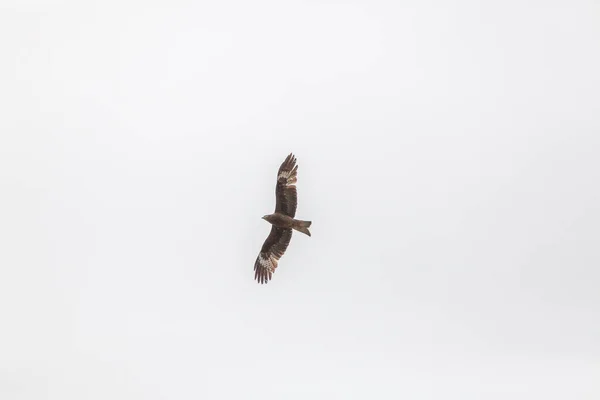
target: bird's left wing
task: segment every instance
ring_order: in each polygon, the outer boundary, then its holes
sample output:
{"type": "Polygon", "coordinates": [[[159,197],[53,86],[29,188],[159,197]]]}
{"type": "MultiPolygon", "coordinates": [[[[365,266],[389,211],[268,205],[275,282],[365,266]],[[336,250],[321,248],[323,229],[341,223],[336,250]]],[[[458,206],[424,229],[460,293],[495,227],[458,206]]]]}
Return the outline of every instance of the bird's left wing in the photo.
{"type": "Polygon", "coordinates": [[[285,229],[272,226],[271,232],[265,241],[257,258],[254,265],[255,275],[255,279],[260,283],[268,283],[278,265],[278,261],[287,249],[292,235],[292,229],[285,229]]]}
{"type": "Polygon", "coordinates": [[[297,193],[295,184],[297,181],[297,170],[296,159],[293,154],[289,154],[280,167],[278,171],[276,190],[276,207],[275,212],[279,212],[294,218],[297,206],[297,193]]]}

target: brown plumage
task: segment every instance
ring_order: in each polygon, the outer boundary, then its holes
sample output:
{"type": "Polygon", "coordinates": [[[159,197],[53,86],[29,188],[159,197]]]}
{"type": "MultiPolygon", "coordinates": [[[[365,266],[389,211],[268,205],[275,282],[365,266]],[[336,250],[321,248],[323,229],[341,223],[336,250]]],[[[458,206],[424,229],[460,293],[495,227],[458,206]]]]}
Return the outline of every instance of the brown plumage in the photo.
{"type": "Polygon", "coordinates": [[[278,265],[278,261],[287,249],[292,235],[292,230],[297,230],[311,237],[309,229],[311,221],[294,220],[297,206],[297,193],[295,184],[297,181],[297,170],[296,159],[293,154],[289,154],[278,170],[276,189],[276,202],[275,213],[263,216],[263,218],[272,225],[271,231],[264,243],[254,265],[255,275],[255,279],[260,283],[268,283],[278,265]]]}

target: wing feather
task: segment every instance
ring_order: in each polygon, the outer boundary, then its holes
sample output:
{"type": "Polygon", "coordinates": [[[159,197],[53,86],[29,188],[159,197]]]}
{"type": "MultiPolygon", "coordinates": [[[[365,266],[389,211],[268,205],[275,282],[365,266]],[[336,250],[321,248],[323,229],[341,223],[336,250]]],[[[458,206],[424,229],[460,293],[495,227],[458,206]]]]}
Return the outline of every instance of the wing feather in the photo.
{"type": "Polygon", "coordinates": [[[278,261],[285,252],[290,242],[292,234],[292,229],[285,229],[272,226],[271,232],[265,241],[257,258],[254,266],[255,274],[255,278],[260,284],[267,283],[271,279],[274,272],[278,265],[278,261]]]}

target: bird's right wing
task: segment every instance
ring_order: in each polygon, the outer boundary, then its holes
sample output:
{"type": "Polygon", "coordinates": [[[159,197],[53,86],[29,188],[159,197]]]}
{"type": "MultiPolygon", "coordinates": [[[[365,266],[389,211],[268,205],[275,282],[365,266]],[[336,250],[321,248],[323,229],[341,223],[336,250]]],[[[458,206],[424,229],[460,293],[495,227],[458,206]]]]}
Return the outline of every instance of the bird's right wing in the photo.
{"type": "Polygon", "coordinates": [[[278,265],[278,261],[284,253],[289,245],[292,234],[292,229],[285,229],[272,226],[271,232],[265,241],[257,258],[254,265],[255,275],[255,279],[260,283],[268,283],[278,265]]]}
{"type": "Polygon", "coordinates": [[[280,167],[278,171],[276,190],[276,207],[275,212],[279,212],[294,218],[297,206],[297,193],[295,184],[297,181],[297,170],[296,159],[293,154],[289,154],[280,167]]]}

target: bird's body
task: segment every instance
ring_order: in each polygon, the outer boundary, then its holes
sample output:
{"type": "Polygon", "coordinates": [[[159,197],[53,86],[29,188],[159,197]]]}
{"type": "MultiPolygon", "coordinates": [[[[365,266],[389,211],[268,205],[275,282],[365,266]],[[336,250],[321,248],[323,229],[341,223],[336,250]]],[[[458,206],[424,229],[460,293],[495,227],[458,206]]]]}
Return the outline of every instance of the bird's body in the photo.
{"type": "Polygon", "coordinates": [[[287,229],[292,228],[293,223],[294,219],[287,215],[281,213],[275,212],[277,213],[270,214],[263,217],[265,220],[274,226],[281,228],[287,229]]]}
{"type": "Polygon", "coordinates": [[[265,241],[255,262],[255,279],[260,283],[267,283],[272,277],[272,275],[277,267],[278,261],[287,249],[292,235],[292,230],[297,230],[311,237],[309,229],[312,221],[305,221],[294,219],[297,205],[297,195],[295,183],[297,182],[297,170],[296,159],[291,153],[282,164],[279,169],[277,178],[276,193],[276,203],[275,212],[262,217],[272,225],[271,232],[265,241]]]}

